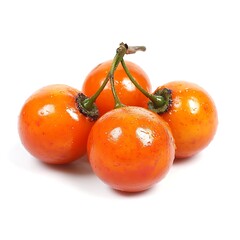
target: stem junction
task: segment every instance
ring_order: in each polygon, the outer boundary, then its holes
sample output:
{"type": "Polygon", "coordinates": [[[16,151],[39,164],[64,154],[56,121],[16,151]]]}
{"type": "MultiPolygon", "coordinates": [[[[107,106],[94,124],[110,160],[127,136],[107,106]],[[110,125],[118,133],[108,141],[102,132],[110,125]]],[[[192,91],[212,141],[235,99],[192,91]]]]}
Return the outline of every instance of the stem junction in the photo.
{"type": "Polygon", "coordinates": [[[99,115],[99,113],[96,105],[95,102],[98,97],[105,87],[108,82],[109,80],[110,82],[113,95],[115,102],[115,108],[122,107],[124,106],[121,102],[118,96],[115,88],[114,79],[114,73],[118,66],[120,62],[122,62],[123,58],[125,54],[132,54],[137,52],[138,51],[144,51],[147,49],[143,46],[128,46],[127,44],[121,43],[120,44],[118,48],[117,48],[115,56],[112,62],[111,68],[102,84],[95,94],[90,97],[85,96],[83,93],[78,94],[76,101],[80,112],[94,121],[98,119],[99,115]]]}

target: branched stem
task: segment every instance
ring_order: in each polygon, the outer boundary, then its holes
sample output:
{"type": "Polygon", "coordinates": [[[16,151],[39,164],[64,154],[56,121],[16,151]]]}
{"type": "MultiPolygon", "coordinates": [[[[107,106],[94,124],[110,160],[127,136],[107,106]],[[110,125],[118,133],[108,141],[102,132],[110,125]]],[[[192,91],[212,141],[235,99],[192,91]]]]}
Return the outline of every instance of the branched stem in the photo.
{"type": "Polygon", "coordinates": [[[127,44],[121,43],[120,44],[118,48],[117,48],[115,56],[112,62],[111,68],[102,84],[95,94],[88,98],[87,97],[83,100],[79,100],[79,104],[81,108],[85,108],[82,110],[86,111],[90,111],[94,108],[95,108],[94,104],[96,100],[105,87],[109,80],[110,80],[111,86],[112,91],[115,102],[115,108],[121,107],[124,106],[120,101],[120,100],[116,92],[114,81],[114,73],[118,66],[121,61],[122,61],[125,54],[132,54],[138,51],[144,51],[147,49],[143,46],[128,46],[127,44]]]}

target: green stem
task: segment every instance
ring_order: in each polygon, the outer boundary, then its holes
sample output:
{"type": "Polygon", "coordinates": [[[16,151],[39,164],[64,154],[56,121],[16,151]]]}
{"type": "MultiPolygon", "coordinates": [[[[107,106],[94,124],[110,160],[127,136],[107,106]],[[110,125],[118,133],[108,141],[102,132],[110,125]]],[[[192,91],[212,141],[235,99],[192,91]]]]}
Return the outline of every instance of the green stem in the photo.
{"type": "Polygon", "coordinates": [[[163,97],[159,98],[158,98],[152,94],[151,94],[147,91],[134,79],[126,65],[124,60],[122,60],[121,63],[127,75],[132,82],[140,92],[141,92],[148,98],[157,106],[158,106],[162,105],[164,100],[163,97]]]}
{"type": "Polygon", "coordinates": [[[171,97],[170,95],[171,93],[169,89],[164,89],[164,91],[157,95],[158,94],[151,94],[147,91],[134,79],[126,65],[124,59],[122,59],[121,63],[123,67],[124,70],[131,81],[141,93],[145,95],[146,97],[150,99],[151,103],[148,105],[151,105],[151,110],[156,110],[156,112],[161,113],[167,110],[171,102],[171,97]]]}
{"type": "Polygon", "coordinates": [[[100,87],[96,92],[96,93],[89,98],[86,98],[82,103],[82,105],[85,109],[90,110],[92,109],[94,103],[98,97],[105,87],[109,80],[110,73],[108,73],[104,81],[100,87]]]}
{"type": "Polygon", "coordinates": [[[117,94],[114,82],[114,73],[116,69],[119,64],[123,59],[123,58],[127,51],[127,47],[128,48],[126,44],[121,43],[119,49],[118,47],[117,52],[113,61],[114,61],[114,65],[113,63],[110,70],[109,78],[110,80],[111,88],[112,92],[115,103],[114,109],[115,108],[119,108],[124,106],[121,102],[117,94]]]}
{"type": "Polygon", "coordinates": [[[110,75],[110,80],[111,88],[113,96],[115,103],[114,108],[118,108],[126,106],[125,105],[121,103],[121,102],[116,91],[115,85],[114,82],[114,75],[110,75]]]}

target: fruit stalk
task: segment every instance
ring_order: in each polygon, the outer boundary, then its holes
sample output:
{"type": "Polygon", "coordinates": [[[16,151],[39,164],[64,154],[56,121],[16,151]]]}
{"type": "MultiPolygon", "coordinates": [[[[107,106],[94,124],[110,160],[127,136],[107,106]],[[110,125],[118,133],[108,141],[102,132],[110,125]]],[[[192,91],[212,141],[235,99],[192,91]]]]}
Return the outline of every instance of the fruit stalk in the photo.
{"type": "Polygon", "coordinates": [[[121,63],[124,69],[124,70],[131,81],[140,92],[150,99],[150,101],[148,105],[150,110],[151,110],[158,113],[162,113],[167,111],[171,104],[171,91],[168,89],[164,89],[160,92],[157,93],[159,94],[151,94],[143,88],[142,87],[133,77],[127,67],[125,63],[124,59],[122,59],[121,63]]]}
{"type": "Polygon", "coordinates": [[[97,119],[99,114],[96,106],[95,103],[96,100],[107,84],[109,80],[110,81],[113,95],[115,102],[115,108],[121,107],[124,106],[120,101],[119,97],[117,95],[114,82],[114,73],[118,66],[121,61],[122,61],[125,54],[133,54],[137,52],[138,51],[145,51],[147,47],[141,46],[128,46],[126,43],[125,45],[122,41],[116,51],[116,52],[115,56],[112,62],[111,68],[102,84],[95,94],[94,94],[90,97],[88,97],[83,94],[79,95],[77,99],[76,100],[78,104],[78,107],[81,112],[87,116],[89,116],[95,120],[96,119],[97,119]]]}

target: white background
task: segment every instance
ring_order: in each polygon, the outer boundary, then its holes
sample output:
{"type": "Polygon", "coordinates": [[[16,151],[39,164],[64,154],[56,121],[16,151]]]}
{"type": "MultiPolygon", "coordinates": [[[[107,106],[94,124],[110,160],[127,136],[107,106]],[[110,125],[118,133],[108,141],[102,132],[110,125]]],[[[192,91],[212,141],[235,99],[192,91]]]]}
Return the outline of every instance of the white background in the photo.
{"type": "Polygon", "coordinates": [[[71,1],[52,0],[30,1],[0,0],[0,74],[1,90],[0,97],[1,105],[0,144],[0,240],[16,239],[33,240],[64,239],[163,239],[240,239],[240,202],[239,193],[240,177],[239,136],[240,132],[239,103],[240,61],[240,8],[237,0],[167,1],[132,1],[128,0],[110,1],[103,0],[71,1]],[[174,164],[166,178],[150,190],[139,194],[122,194],[112,190],[94,176],[87,162],[83,160],[64,167],[52,167],[42,164],[27,153],[20,142],[17,130],[17,120],[20,109],[26,99],[38,88],[53,83],[64,83],[80,89],[84,79],[91,69],[101,62],[113,58],[115,50],[122,41],[131,45],[146,45],[147,52],[124,57],[139,64],[150,77],[153,88],[171,80],[185,80],[194,82],[205,88],[212,96],[218,108],[219,120],[218,130],[213,142],[201,153],[190,160],[174,164]]]}

